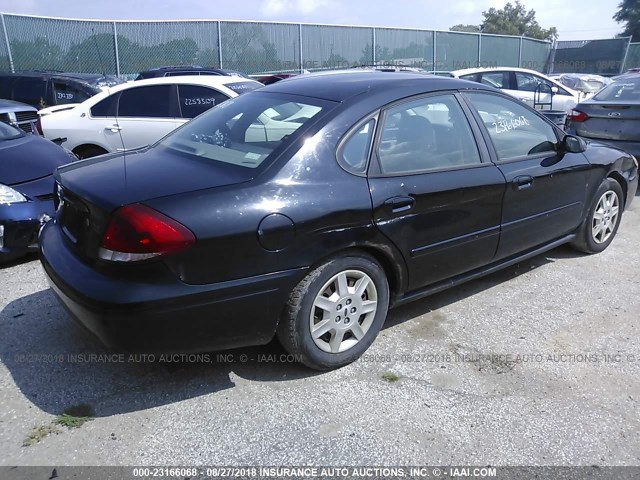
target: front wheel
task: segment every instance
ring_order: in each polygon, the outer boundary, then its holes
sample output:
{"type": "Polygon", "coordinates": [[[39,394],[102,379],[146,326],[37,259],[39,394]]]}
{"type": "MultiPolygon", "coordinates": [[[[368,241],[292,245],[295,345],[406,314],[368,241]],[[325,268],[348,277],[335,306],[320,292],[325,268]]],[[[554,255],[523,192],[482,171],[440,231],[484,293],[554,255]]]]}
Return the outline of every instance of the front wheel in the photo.
{"type": "Polygon", "coordinates": [[[315,369],[324,370],[338,368],[352,362],[366,351],[377,335],[386,317],[389,300],[389,289],[384,271],[376,261],[365,255],[353,254],[332,259],[310,272],[296,287],[291,295],[284,315],[278,327],[278,339],[288,352],[297,356],[303,364],[315,369]]]}
{"type": "Polygon", "coordinates": [[[606,249],[612,241],[616,234],[619,226],[622,213],[623,192],[619,184],[614,180],[607,178],[602,183],[594,195],[594,200],[580,229],[575,240],[572,245],[579,250],[588,253],[598,253],[606,249]]]}

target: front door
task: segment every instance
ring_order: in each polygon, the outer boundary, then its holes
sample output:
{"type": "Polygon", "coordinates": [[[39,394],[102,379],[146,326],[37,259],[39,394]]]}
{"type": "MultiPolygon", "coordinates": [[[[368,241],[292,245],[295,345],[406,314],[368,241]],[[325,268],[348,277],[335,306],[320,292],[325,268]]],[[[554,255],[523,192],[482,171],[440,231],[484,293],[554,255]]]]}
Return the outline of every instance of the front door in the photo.
{"type": "Polygon", "coordinates": [[[465,94],[486,131],[487,141],[494,146],[495,156],[494,160],[507,181],[502,212],[501,235],[497,258],[504,258],[559,238],[575,230],[582,220],[588,177],[589,164],[584,154],[563,152],[557,131],[547,120],[518,102],[499,94],[475,92],[465,94]]]}

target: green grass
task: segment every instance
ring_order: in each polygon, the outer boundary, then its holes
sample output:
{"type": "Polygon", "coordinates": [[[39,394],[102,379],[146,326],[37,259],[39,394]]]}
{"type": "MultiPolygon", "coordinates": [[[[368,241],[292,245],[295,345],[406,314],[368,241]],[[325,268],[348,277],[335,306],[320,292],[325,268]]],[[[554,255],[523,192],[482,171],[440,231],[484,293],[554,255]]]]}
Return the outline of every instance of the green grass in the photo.
{"type": "Polygon", "coordinates": [[[382,373],[382,379],[390,383],[392,383],[397,382],[400,378],[400,376],[395,373],[389,371],[382,373]]]}
{"type": "Polygon", "coordinates": [[[85,423],[92,420],[94,415],[92,407],[86,404],[81,404],[66,409],[60,416],[59,414],[54,422],[55,424],[69,428],[79,428],[85,423]]]}
{"type": "Polygon", "coordinates": [[[50,424],[37,427],[34,427],[27,437],[23,442],[22,446],[28,447],[34,445],[38,443],[46,437],[51,434],[57,434],[61,432],[55,425],[50,424]]]}

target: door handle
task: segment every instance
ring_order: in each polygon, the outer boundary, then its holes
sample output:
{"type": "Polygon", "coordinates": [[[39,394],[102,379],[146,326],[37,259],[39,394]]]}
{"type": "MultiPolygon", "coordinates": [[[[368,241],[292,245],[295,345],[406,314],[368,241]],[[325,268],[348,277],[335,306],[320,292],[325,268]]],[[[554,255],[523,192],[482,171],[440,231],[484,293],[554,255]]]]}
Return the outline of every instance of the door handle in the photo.
{"type": "Polygon", "coordinates": [[[412,208],[415,202],[415,198],[408,196],[399,196],[387,199],[384,203],[385,206],[391,207],[391,212],[396,213],[406,211],[412,208]]]}
{"type": "Polygon", "coordinates": [[[105,131],[106,130],[110,131],[114,133],[119,131],[123,129],[118,125],[112,125],[110,126],[105,127],[105,131]]]}
{"type": "Polygon", "coordinates": [[[516,177],[513,181],[514,187],[517,190],[522,190],[527,189],[532,187],[533,183],[533,178],[530,176],[518,176],[520,177],[516,177]]]}

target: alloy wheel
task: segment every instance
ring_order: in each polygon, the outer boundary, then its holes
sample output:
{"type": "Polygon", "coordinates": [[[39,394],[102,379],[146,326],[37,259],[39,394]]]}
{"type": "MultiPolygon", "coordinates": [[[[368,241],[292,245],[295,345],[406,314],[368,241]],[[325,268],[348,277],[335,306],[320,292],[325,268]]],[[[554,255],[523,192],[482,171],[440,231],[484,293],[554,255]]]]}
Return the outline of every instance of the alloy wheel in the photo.
{"type": "Polygon", "coordinates": [[[619,202],[618,195],[613,190],[607,190],[600,198],[598,202],[592,218],[592,235],[595,242],[601,244],[607,241],[613,233],[617,224],[619,213],[619,202]]]}

